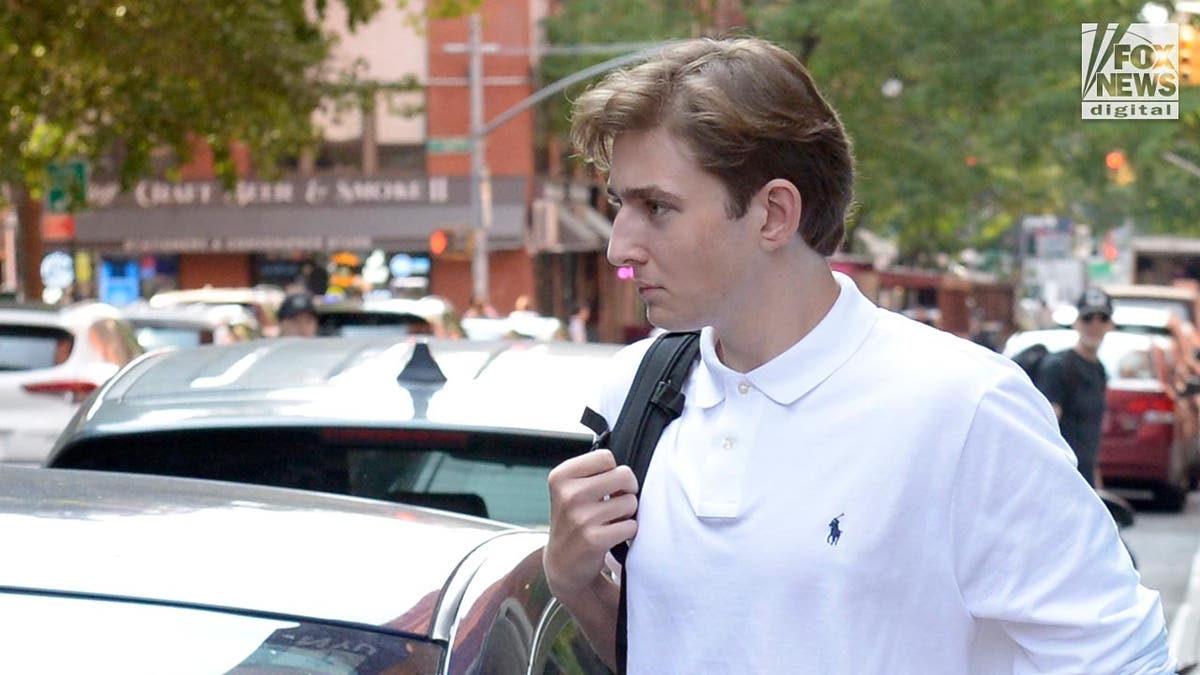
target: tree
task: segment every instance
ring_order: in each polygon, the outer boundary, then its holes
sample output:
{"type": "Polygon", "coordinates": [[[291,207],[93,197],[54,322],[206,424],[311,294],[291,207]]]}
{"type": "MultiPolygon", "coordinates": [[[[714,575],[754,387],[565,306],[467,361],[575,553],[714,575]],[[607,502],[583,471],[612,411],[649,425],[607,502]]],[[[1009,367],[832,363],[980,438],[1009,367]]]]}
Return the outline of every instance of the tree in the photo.
{"type": "MultiPolygon", "coordinates": [[[[854,143],[857,162],[857,208],[848,226],[898,238],[902,261],[927,263],[939,253],[999,245],[1023,214],[1053,212],[1089,222],[1097,232],[1132,218],[1148,229],[1200,231],[1200,222],[1194,219],[1200,197],[1198,178],[1161,159],[1169,151],[1200,165],[1200,88],[1183,89],[1180,122],[1083,121],[1080,117],[1080,23],[1134,22],[1143,2],[1130,0],[1010,0],[1006,2],[963,3],[956,0],[928,0],[919,3],[882,0],[744,0],[746,31],[780,43],[805,61],[822,90],[840,114],[854,143]],[[1124,148],[1137,182],[1118,186],[1107,179],[1104,156],[1115,147],[1124,148]]],[[[562,14],[547,21],[550,40],[619,41],[687,36],[706,32],[692,2],[650,2],[609,12],[586,0],[565,0],[562,14]]]]}
{"type": "MultiPolygon", "coordinates": [[[[150,173],[162,155],[169,166],[179,167],[189,159],[196,138],[207,142],[214,152],[216,172],[229,185],[237,179],[230,151],[235,142],[247,146],[261,171],[271,171],[279,158],[313,146],[318,138],[310,117],[326,95],[341,90],[354,73],[332,73],[326,64],[332,37],[321,28],[328,2],[296,0],[249,2],[238,0],[42,0],[27,2],[0,3],[0,105],[8,123],[0,127],[0,180],[11,186],[20,217],[22,286],[28,298],[40,298],[40,206],[47,169],[50,163],[76,157],[88,160],[96,172],[117,175],[124,187],[150,173]]],[[[381,0],[342,0],[350,30],[369,20],[381,8],[381,0]]],[[[428,13],[441,17],[474,10],[479,0],[433,0],[428,13]]]]}

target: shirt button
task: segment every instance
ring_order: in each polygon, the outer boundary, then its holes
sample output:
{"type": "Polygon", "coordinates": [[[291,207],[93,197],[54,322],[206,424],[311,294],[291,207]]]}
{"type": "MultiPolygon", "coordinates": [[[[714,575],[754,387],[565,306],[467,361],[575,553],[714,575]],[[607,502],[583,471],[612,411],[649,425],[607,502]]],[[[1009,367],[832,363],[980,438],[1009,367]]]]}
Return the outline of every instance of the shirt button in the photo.
{"type": "Polygon", "coordinates": [[[723,449],[727,450],[731,450],[734,446],[734,442],[732,438],[724,438],[722,445],[723,449]]]}
{"type": "Polygon", "coordinates": [[[749,393],[750,389],[750,384],[746,382],[740,382],[737,387],[738,392],[743,395],[749,393]]]}

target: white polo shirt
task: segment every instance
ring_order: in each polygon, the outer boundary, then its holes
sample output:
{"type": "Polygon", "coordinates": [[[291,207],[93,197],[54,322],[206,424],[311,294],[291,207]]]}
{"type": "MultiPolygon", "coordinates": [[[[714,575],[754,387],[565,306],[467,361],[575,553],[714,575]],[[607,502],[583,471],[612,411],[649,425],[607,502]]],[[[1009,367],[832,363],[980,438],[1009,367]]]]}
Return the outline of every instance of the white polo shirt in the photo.
{"type": "MultiPolygon", "coordinates": [[[[810,334],[771,362],[742,375],[719,363],[710,328],[701,333],[701,360],[688,379],[684,415],[665,430],[641,492],[638,533],[629,556],[629,673],[878,673],[918,675],[984,673],[1172,673],[1159,595],[1141,586],[1105,507],[1077,472],[1049,405],[1015,364],[994,352],[874,306],[848,277],[836,273],[841,291],[831,311],[810,334]]],[[[648,340],[620,352],[597,409],[610,421],[615,420],[648,340]]]]}

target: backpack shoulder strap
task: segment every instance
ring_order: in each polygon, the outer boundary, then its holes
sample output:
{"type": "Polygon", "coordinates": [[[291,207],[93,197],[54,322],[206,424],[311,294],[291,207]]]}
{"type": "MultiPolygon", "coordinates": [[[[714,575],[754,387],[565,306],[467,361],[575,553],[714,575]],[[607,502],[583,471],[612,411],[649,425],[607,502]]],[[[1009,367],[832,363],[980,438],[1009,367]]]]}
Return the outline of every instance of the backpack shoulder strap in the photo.
{"type": "MultiPolygon", "coordinates": [[[[614,428],[610,431],[604,418],[587,407],[584,412],[582,422],[598,435],[593,447],[603,447],[606,440],[618,463],[628,464],[635,474],[640,491],[656,446],[666,426],[682,414],[684,403],[683,384],[699,353],[699,332],[673,332],[661,335],[653,342],[640,363],[614,428]]],[[[629,545],[623,541],[612,549],[613,556],[622,564],[617,622],[615,629],[615,647],[618,675],[626,674],[628,645],[627,608],[627,574],[624,564],[629,545]]]]}
{"type": "Polygon", "coordinates": [[[644,357],[634,378],[611,436],[611,447],[618,462],[630,465],[641,487],[659,438],[667,425],[682,413],[684,404],[683,384],[699,352],[699,334],[695,332],[666,333],[655,340],[644,357]]]}

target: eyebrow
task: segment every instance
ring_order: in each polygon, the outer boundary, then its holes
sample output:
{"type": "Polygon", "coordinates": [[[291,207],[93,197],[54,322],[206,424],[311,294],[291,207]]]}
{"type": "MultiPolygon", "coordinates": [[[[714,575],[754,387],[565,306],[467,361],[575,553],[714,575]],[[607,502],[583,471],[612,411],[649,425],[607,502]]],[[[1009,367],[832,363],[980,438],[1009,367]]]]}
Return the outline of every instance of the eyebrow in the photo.
{"type": "Polygon", "coordinates": [[[673,199],[677,200],[679,198],[672,193],[655,185],[650,186],[629,188],[619,193],[610,186],[606,187],[606,191],[609,196],[624,200],[641,200],[645,201],[652,200],[673,199]]]}

